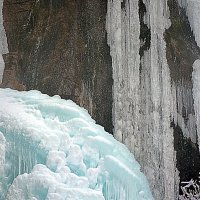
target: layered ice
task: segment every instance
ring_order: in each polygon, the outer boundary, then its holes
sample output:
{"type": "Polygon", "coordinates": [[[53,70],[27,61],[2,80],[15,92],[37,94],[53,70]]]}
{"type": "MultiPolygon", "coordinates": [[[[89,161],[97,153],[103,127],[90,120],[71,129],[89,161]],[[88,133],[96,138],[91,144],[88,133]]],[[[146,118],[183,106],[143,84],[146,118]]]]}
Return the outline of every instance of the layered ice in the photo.
{"type": "Polygon", "coordinates": [[[89,116],[88,112],[71,101],[62,100],[59,96],[50,97],[37,91],[19,92],[9,89],[0,89],[0,193],[0,199],[17,200],[40,200],[44,199],[53,200],[120,200],[149,200],[153,199],[145,176],[140,171],[140,166],[124,145],[118,142],[100,126],[89,116]]]}

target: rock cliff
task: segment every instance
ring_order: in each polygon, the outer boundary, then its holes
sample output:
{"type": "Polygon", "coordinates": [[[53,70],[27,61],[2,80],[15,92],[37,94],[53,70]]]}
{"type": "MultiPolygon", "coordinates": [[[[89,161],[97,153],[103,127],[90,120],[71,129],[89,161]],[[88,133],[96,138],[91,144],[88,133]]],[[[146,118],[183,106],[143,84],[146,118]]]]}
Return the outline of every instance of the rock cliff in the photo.
{"type": "Polygon", "coordinates": [[[99,124],[104,125],[107,131],[112,132],[112,72],[111,61],[105,28],[107,6],[107,2],[98,0],[92,1],[86,0],[82,1],[66,0],[5,0],[3,9],[4,19],[4,25],[8,39],[9,53],[4,56],[6,65],[4,76],[3,85],[9,87],[21,90],[36,89],[48,94],[53,95],[57,94],[66,99],[71,99],[80,105],[85,107],[96,120],[99,124]]]}

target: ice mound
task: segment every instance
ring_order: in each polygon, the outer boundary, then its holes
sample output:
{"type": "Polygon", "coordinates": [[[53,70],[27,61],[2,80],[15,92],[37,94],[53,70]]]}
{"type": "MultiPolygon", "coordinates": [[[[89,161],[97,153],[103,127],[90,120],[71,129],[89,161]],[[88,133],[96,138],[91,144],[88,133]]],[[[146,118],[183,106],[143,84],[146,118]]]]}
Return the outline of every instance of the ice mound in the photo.
{"type": "Polygon", "coordinates": [[[62,99],[58,96],[50,97],[37,91],[20,92],[9,89],[0,89],[0,199],[17,200],[88,200],[149,200],[153,199],[145,176],[140,171],[140,167],[132,155],[125,146],[117,141],[92,119],[86,111],[78,106],[70,100],[67,101],[62,99]]]}

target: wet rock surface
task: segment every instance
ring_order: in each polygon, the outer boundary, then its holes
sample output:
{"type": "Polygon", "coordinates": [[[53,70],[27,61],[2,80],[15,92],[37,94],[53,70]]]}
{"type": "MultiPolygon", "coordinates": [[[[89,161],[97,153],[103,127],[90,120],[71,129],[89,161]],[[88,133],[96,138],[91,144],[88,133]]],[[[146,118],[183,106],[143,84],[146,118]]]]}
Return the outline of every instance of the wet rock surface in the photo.
{"type": "Polygon", "coordinates": [[[104,126],[107,131],[112,132],[112,70],[110,53],[107,43],[106,32],[105,28],[107,7],[107,1],[92,0],[58,0],[54,1],[50,0],[5,0],[3,12],[4,14],[4,25],[7,35],[10,54],[5,55],[6,66],[4,75],[3,86],[21,90],[37,89],[44,93],[51,95],[57,94],[66,99],[71,99],[80,105],[85,107],[99,124],[104,126]]]}

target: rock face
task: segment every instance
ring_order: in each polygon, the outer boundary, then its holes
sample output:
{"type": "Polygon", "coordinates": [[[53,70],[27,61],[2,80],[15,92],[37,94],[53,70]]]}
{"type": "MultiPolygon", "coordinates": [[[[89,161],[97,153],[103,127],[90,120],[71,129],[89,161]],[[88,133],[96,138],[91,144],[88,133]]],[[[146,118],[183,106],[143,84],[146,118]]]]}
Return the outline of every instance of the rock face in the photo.
{"type": "Polygon", "coordinates": [[[114,136],[120,141],[127,145],[141,165],[143,171],[148,177],[155,199],[160,200],[178,199],[179,181],[188,181],[192,178],[196,179],[200,170],[200,160],[193,94],[192,69],[194,61],[200,58],[200,43],[197,25],[199,21],[193,19],[195,15],[191,15],[193,2],[186,8],[187,0],[140,0],[136,1],[122,0],[10,0],[4,0],[4,25],[8,39],[9,53],[4,56],[6,66],[2,86],[23,90],[37,89],[50,95],[59,94],[62,98],[71,99],[88,110],[99,124],[103,125],[111,133],[114,125],[114,136]]]}
{"type": "Polygon", "coordinates": [[[96,1],[82,0],[77,1],[71,0],[58,0],[54,1],[50,0],[26,0],[5,0],[3,12],[4,14],[4,25],[7,34],[9,50],[9,54],[5,55],[6,68],[4,75],[3,86],[14,88],[20,90],[27,89],[25,90],[36,89],[51,95],[57,94],[66,99],[71,99],[80,105],[85,107],[99,124],[103,125],[107,131],[112,132],[112,73],[111,60],[106,35],[105,27],[107,7],[107,1],[94,0],[96,1]]]}

